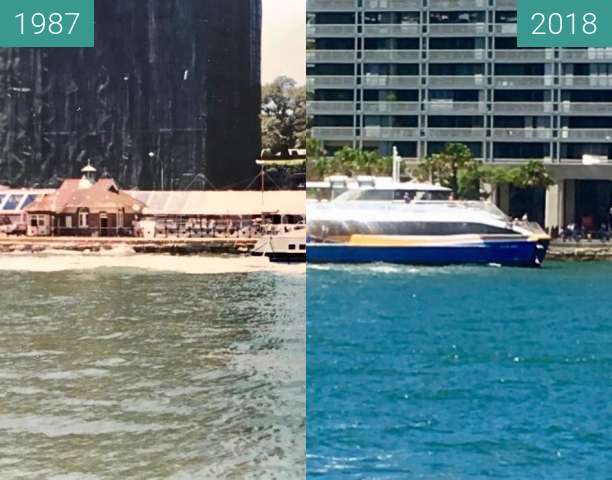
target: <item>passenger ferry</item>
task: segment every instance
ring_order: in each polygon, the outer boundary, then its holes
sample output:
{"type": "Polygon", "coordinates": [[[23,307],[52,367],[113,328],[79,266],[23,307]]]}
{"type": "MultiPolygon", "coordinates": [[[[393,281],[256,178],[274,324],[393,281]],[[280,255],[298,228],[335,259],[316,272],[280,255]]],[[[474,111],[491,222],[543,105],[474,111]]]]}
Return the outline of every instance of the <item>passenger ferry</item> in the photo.
{"type": "Polygon", "coordinates": [[[366,189],[352,197],[338,198],[333,202],[307,205],[307,260],[311,263],[357,263],[380,262],[429,265],[474,264],[495,264],[507,266],[540,266],[544,261],[550,238],[539,225],[533,223],[513,221],[495,206],[487,202],[442,200],[414,200],[407,196],[403,201],[366,201],[369,195],[380,195],[369,193],[366,189]]]}
{"type": "Polygon", "coordinates": [[[283,233],[272,235],[268,235],[260,239],[251,252],[252,256],[266,256],[271,262],[288,263],[298,263],[306,261],[306,225],[297,225],[283,233]]]}

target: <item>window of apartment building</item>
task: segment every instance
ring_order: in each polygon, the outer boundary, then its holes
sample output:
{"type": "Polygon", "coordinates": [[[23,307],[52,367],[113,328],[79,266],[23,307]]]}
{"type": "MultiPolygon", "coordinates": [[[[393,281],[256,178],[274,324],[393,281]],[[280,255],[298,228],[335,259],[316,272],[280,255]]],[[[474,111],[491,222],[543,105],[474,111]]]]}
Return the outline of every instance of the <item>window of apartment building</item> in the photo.
{"type": "Polygon", "coordinates": [[[353,50],[355,47],[355,40],[352,38],[324,38],[322,39],[315,39],[314,44],[312,49],[319,50],[353,50]]]}
{"type": "Polygon", "coordinates": [[[354,90],[324,89],[320,89],[315,91],[314,98],[315,101],[354,101],[354,90]]]}
{"type": "Polygon", "coordinates": [[[607,130],[612,128],[612,117],[610,116],[593,115],[591,116],[561,117],[561,128],[584,129],[603,129],[607,130]]]}
{"type": "Polygon", "coordinates": [[[419,12],[366,12],[364,15],[364,22],[367,24],[418,24],[420,21],[420,16],[419,12]]]}
{"type": "Polygon", "coordinates": [[[481,90],[429,90],[428,95],[428,99],[431,101],[446,101],[469,102],[476,102],[480,100],[481,90]]]}
{"type": "Polygon", "coordinates": [[[547,65],[539,63],[529,64],[511,64],[495,63],[495,75],[512,76],[539,76],[552,74],[552,65],[547,65]]]}
{"type": "Polygon", "coordinates": [[[354,64],[307,64],[307,75],[312,76],[350,76],[354,75],[354,64]]]}
{"type": "Polygon", "coordinates": [[[464,23],[480,23],[485,22],[485,11],[453,12],[443,11],[445,12],[430,12],[429,21],[434,24],[445,23],[453,24],[464,23]]]}
{"type": "Polygon", "coordinates": [[[320,13],[312,13],[308,14],[307,20],[309,24],[330,25],[355,24],[355,13],[350,13],[322,12],[320,13]]]}
{"type": "Polygon", "coordinates": [[[545,102],[551,101],[551,92],[547,90],[494,90],[493,97],[495,102],[545,102]]]}
{"type": "Polygon", "coordinates": [[[413,128],[418,126],[418,118],[415,116],[384,116],[368,115],[364,117],[364,126],[369,127],[380,127],[403,128],[413,128]]]}
{"type": "Polygon", "coordinates": [[[537,159],[538,158],[550,157],[550,143],[512,142],[495,142],[494,144],[493,153],[495,158],[537,159]]]}
{"type": "Polygon", "coordinates": [[[403,157],[414,158],[417,156],[417,142],[397,142],[393,144],[397,149],[399,155],[403,157]]]}
{"type": "Polygon", "coordinates": [[[460,49],[464,50],[483,49],[485,48],[485,39],[480,37],[476,38],[462,38],[464,37],[448,38],[445,37],[441,38],[429,38],[429,48],[433,50],[449,50],[460,49]]]}
{"type": "Polygon", "coordinates": [[[416,102],[419,98],[418,90],[364,90],[364,101],[389,101],[416,102]]]}
{"type": "Polygon", "coordinates": [[[532,128],[551,128],[551,121],[550,117],[544,116],[505,116],[501,115],[499,116],[494,116],[493,123],[494,128],[511,128],[515,129],[532,128]]]}
{"type": "Polygon", "coordinates": [[[591,102],[601,102],[612,103],[612,90],[563,90],[561,93],[561,101],[580,102],[588,103],[591,102]]]}
{"type": "Polygon", "coordinates": [[[429,75],[433,75],[444,76],[451,75],[466,76],[480,74],[484,74],[484,64],[471,64],[468,63],[464,64],[429,64],[429,75]]]}
{"type": "Polygon", "coordinates": [[[517,23],[517,11],[496,11],[495,14],[495,19],[496,23],[517,23]]]}
{"type": "Polygon", "coordinates": [[[595,63],[591,64],[587,63],[576,63],[572,64],[562,64],[562,74],[567,75],[587,76],[590,75],[612,75],[612,63],[595,63]]]}
{"type": "Polygon", "coordinates": [[[428,126],[434,128],[479,128],[483,127],[483,116],[443,115],[432,115],[428,117],[428,126]]]}
{"type": "Polygon", "coordinates": [[[419,65],[415,64],[380,64],[373,63],[364,65],[364,74],[369,75],[379,75],[402,76],[412,76],[419,75],[419,65]]]}
{"type": "Polygon", "coordinates": [[[585,155],[604,156],[612,159],[612,144],[606,143],[562,143],[561,145],[560,154],[561,158],[570,159],[581,159],[585,155]]]}
{"type": "Polygon", "coordinates": [[[499,50],[508,50],[515,49],[519,48],[517,44],[517,37],[495,37],[495,48],[499,50]]]}
{"type": "Polygon", "coordinates": [[[419,38],[365,38],[364,47],[367,50],[415,50],[419,49],[419,38]]]}
{"type": "Polygon", "coordinates": [[[313,126],[318,127],[354,127],[354,117],[351,115],[315,115],[313,119],[313,126]]]}

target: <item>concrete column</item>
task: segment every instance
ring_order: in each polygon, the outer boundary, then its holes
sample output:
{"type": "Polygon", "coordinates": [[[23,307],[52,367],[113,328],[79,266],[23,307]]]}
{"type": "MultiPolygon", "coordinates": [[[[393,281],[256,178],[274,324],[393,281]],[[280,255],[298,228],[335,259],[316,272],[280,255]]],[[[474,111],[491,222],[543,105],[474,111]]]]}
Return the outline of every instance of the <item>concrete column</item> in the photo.
{"type": "Polygon", "coordinates": [[[509,214],[510,208],[510,186],[507,184],[502,184],[498,186],[496,194],[496,203],[498,206],[504,213],[509,214]]]}
{"type": "Polygon", "coordinates": [[[575,189],[576,185],[576,180],[565,180],[565,197],[563,205],[564,205],[564,214],[562,218],[565,225],[576,221],[575,203],[576,193],[575,189]]]}
{"type": "Polygon", "coordinates": [[[564,226],[565,224],[563,220],[564,192],[564,183],[562,179],[560,182],[547,188],[545,198],[545,228],[550,231],[550,229],[557,228],[564,226]]]}

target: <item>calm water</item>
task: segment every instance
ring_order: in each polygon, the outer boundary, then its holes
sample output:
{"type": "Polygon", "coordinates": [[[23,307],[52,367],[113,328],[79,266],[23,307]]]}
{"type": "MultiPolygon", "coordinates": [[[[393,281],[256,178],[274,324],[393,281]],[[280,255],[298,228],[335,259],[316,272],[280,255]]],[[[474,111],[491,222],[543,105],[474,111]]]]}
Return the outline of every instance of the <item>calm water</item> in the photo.
{"type": "Polygon", "coordinates": [[[308,478],[473,479],[612,479],[612,264],[549,264],[541,270],[486,268],[453,268],[433,269],[388,266],[309,268],[307,284],[308,328],[307,352],[308,376],[308,478]]]}
{"type": "MultiPolygon", "coordinates": [[[[88,480],[95,479],[295,479],[304,477],[305,347],[304,274],[262,272],[234,273],[213,275],[147,271],[134,268],[95,268],[94,263],[105,264],[114,262],[88,259],[81,270],[58,268],[49,272],[0,270],[0,479],[88,480]]],[[[51,270],[52,265],[80,264],[82,257],[33,259],[22,257],[27,270],[51,270]]],[[[4,265],[18,263],[15,257],[0,257],[4,265]]],[[[135,264],[133,257],[125,262],[135,264]]],[[[168,267],[173,260],[165,258],[168,267]]]]}

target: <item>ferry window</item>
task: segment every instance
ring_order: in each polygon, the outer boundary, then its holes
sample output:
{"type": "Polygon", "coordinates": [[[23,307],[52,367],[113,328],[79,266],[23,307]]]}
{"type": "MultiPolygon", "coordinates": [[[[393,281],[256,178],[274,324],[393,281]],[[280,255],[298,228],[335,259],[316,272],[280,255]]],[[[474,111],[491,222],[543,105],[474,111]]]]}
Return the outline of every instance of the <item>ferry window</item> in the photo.
{"type": "Polygon", "coordinates": [[[306,249],[306,245],[304,244],[300,244],[299,248],[300,250],[304,250],[306,249]]]}
{"type": "Polygon", "coordinates": [[[290,250],[294,250],[296,249],[296,245],[294,244],[289,244],[288,249],[290,250]]]}
{"type": "Polygon", "coordinates": [[[393,200],[393,191],[387,190],[376,190],[367,190],[362,192],[361,199],[363,200],[380,201],[393,200]]]}
{"type": "Polygon", "coordinates": [[[449,196],[450,196],[450,192],[440,191],[438,192],[430,192],[431,200],[448,200],[449,196]]]}

